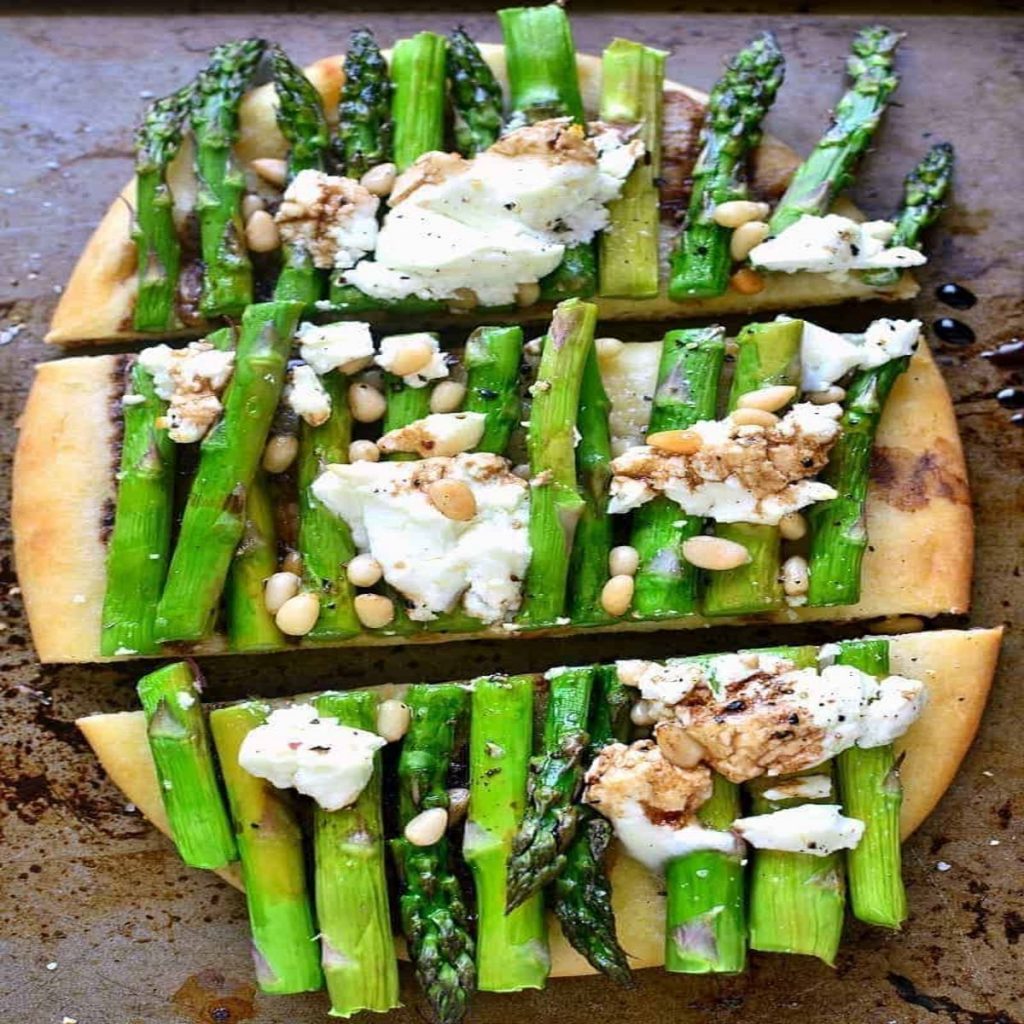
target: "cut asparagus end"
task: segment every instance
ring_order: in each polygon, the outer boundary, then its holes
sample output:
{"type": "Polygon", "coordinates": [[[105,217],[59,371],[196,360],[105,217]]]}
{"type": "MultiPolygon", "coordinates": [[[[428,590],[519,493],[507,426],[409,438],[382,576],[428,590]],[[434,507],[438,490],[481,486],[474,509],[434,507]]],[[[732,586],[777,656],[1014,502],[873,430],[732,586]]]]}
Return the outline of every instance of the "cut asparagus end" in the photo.
{"type": "Polygon", "coordinates": [[[425,152],[444,149],[444,127],[446,40],[431,32],[422,32],[411,38],[399,40],[393,48],[391,60],[391,75],[394,86],[392,117],[394,125],[394,161],[401,172],[425,152]]]}
{"type": "Polygon", "coordinates": [[[484,432],[475,450],[497,454],[505,454],[512,433],[520,421],[520,401],[518,391],[519,372],[522,355],[523,333],[521,327],[479,327],[471,334],[466,344],[463,360],[467,376],[467,390],[463,407],[464,411],[483,413],[486,417],[484,432]]]}

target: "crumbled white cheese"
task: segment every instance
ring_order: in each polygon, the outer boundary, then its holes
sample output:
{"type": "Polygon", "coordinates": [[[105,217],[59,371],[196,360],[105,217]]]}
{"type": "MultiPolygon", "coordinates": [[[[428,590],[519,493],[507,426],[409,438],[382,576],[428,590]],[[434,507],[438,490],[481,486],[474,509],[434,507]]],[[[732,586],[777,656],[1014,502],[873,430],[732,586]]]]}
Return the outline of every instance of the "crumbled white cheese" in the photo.
{"type": "Polygon", "coordinates": [[[146,396],[138,393],[126,393],[122,398],[122,405],[130,407],[131,406],[143,404],[146,400],[146,396]]]}
{"type": "Polygon", "coordinates": [[[901,246],[887,247],[895,230],[895,225],[886,221],[857,222],[836,214],[817,216],[805,214],[777,236],[761,243],[750,252],[750,264],[765,270],[792,273],[799,271],[846,274],[850,271],[886,268],[905,268],[924,264],[927,258],[916,249],[901,246]]]}
{"type": "Polygon", "coordinates": [[[755,848],[807,854],[824,857],[838,850],[855,848],[862,838],[865,826],[862,821],[842,815],[840,805],[828,804],[806,804],[766,814],[737,819],[731,827],[755,848]]]}
{"type": "Polygon", "coordinates": [[[303,321],[297,332],[301,358],[321,375],[337,369],[344,374],[351,374],[368,365],[372,360],[375,350],[369,324],[354,321],[320,325],[303,321]]]}
{"type": "Polygon", "coordinates": [[[824,391],[854,369],[867,369],[880,366],[893,359],[911,355],[917,346],[922,322],[882,318],[872,322],[864,334],[838,334],[804,320],[801,343],[801,366],[802,388],[805,392],[824,391]]]}
{"type": "Polygon", "coordinates": [[[780,783],[763,791],[762,796],[766,801],[775,802],[796,799],[814,800],[827,798],[832,795],[832,781],[828,775],[810,775],[799,777],[780,783]]]}
{"type": "Polygon", "coordinates": [[[719,831],[696,824],[687,824],[680,827],[652,822],[639,803],[632,802],[611,820],[616,835],[629,855],[652,871],[661,872],[668,861],[697,851],[708,850],[731,854],[737,853],[738,847],[735,835],[728,831],[719,831]]]}
{"type": "Polygon", "coordinates": [[[329,419],[332,407],[331,398],[314,370],[307,364],[298,364],[291,368],[287,387],[285,393],[285,400],[290,408],[307,423],[312,426],[319,426],[329,419]]]}
{"type": "Polygon", "coordinates": [[[268,780],[279,789],[292,788],[313,798],[324,809],[333,811],[351,805],[359,796],[372,777],[375,753],[387,743],[383,738],[370,732],[341,725],[338,719],[320,716],[311,704],[297,704],[270,712],[265,722],[250,731],[243,740],[238,757],[239,766],[251,775],[268,780]]]}
{"type": "Polygon", "coordinates": [[[662,348],[662,342],[625,343],[612,357],[599,357],[601,377],[610,402],[609,419],[612,455],[618,457],[631,447],[642,445],[648,428],[654,396],[658,385],[658,373],[662,348]]]}
{"type": "Polygon", "coordinates": [[[423,388],[431,381],[447,377],[449,372],[447,362],[436,335],[426,332],[418,332],[410,334],[389,336],[382,339],[379,352],[373,361],[385,371],[393,372],[394,362],[397,356],[411,340],[423,341],[431,347],[432,353],[430,362],[415,373],[405,375],[401,378],[406,386],[414,388],[423,388]]]}
{"type": "Polygon", "coordinates": [[[486,414],[475,412],[458,412],[454,413],[435,413],[384,434],[377,443],[380,451],[386,454],[394,452],[417,453],[420,457],[443,456],[452,456],[474,449],[483,437],[486,421],[486,414]]]}
{"type": "Polygon", "coordinates": [[[330,466],[313,484],[313,493],[326,507],[349,523],[358,551],[371,554],[381,564],[385,580],[410,603],[409,618],[427,622],[454,608],[461,598],[466,612],[488,624],[501,621],[518,610],[522,597],[522,584],[530,558],[528,530],[529,490],[527,483],[511,473],[505,459],[484,452],[409,462],[361,462],[330,466]],[[470,487],[478,511],[471,521],[457,521],[444,516],[430,500],[425,489],[433,480],[456,479],[470,487]]]}
{"type": "Polygon", "coordinates": [[[707,674],[704,666],[697,662],[668,661],[663,663],[633,659],[617,661],[616,668],[621,684],[638,687],[642,699],[658,701],[670,706],[679,703],[697,686],[707,682],[707,674]]]}

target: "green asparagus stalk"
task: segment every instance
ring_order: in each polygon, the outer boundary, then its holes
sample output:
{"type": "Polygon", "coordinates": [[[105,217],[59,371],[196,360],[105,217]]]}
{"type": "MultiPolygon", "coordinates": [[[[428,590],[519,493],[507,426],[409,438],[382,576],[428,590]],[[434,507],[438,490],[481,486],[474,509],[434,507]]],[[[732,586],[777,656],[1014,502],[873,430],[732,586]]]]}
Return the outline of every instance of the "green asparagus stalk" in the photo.
{"type": "Polygon", "coordinates": [[[296,303],[274,302],[247,307],[243,317],[232,379],[225,394],[223,416],[202,442],[199,463],[190,491],[180,531],[157,612],[156,627],[158,640],[196,641],[208,630],[233,554],[244,534],[246,494],[257,468],[282,387],[285,368],[301,306],[296,303]]]}
{"type": "MultiPolygon", "coordinates": [[[[418,846],[403,836],[390,842],[400,883],[400,916],[416,976],[440,1024],[455,1024],[464,1017],[475,980],[474,943],[469,930],[467,908],[452,866],[452,852],[446,835],[432,845],[418,846]]],[[[466,690],[454,684],[411,687],[405,698],[413,718],[404,740],[398,766],[400,823],[403,829],[424,810],[449,807],[446,777],[467,703],[466,690]]]]}
{"type": "Polygon", "coordinates": [[[501,87],[476,44],[461,26],[449,33],[447,51],[447,71],[450,99],[454,114],[454,129],[456,148],[463,156],[472,157],[491,146],[497,139],[502,128],[503,98],[501,87]]]}
{"type": "Polygon", "coordinates": [[[534,676],[503,677],[494,676],[478,679],[473,683],[470,743],[470,799],[463,854],[474,876],[477,912],[477,984],[482,991],[505,992],[544,987],[550,966],[542,895],[538,893],[506,915],[507,862],[526,801],[528,770],[532,748],[534,676]]]}
{"type": "Polygon", "coordinates": [[[352,285],[347,284],[344,278],[345,271],[338,271],[331,277],[330,298],[330,309],[332,313],[352,315],[382,310],[386,310],[396,315],[417,316],[445,311],[448,307],[446,301],[420,298],[416,295],[410,295],[400,299],[380,299],[368,295],[352,285]]]}
{"type": "Polygon", "coordinates": [[[717,296],[727,290],[732,263],[730,253],[731,230],[717,223],[714,216],[718,205],[747,198],[746,160],[761,140],[761,124],[784,78],[784,59],[773,34],[765,32],[758,36],[734,57],[712,90],[701,135],[702,149],[693,173],[693,185],[686,222],[673,257],[669,295],[676,301],[717,296]]]}
{"type": "Polygon", "coordinates": [[[287,795],[269,782],[251,775],[239,766],[239,752],[246,735],[265,721],[270,709],[261,703],[250,702],[214,710],[210,716],[210,726],[223,776],[235,831],[247,900],[258,984],[263,992],[282,994],[319,990],[323,983],[316,942],[317,933],[307,886],[301,831],[296,812],[287,795]]]}
{"type": "Polygon", "coordinates": [[[566,862],[565,852],[574,837],[579,816],[579,805],[575,803],[583,778],[583,758],[588,742],[587,724],[595,671],[593,667],[556,669],[548,674],[550,688],[540,751],[531,759],[526,812],[513,841],[508,863],[507,910],[512,912],[560,874],[566,862]]]}
{"type": "Polygon", "coordinates": [[[344,63],[344,78],[340,98],[336,155],[341,169],[347,176],[359,179],[368,169],[392,159],[394,126],[391,118],[392,86],[386,62],[371,31],[367,29],[358,29],[352,32],[344,63]]]}
{"type": "Polygon", "coordinates": [[[245,185],[244,177],[233,161],[231,150],[238,134],[238,113],[240,102],[264,53],[266,42],[258,39],[249,39],[219,45],[213,52],[210,63],[197,77],[191,120],[196,143],[196,172],[200,183],[196,209],[199,221],[204,272],[200,309],[206,317],[237,316],[252,299],[252,268],[245,246],[240,204],[245,185]]]}
{"type": "Polygon", "coordinates": [[[300,426],[300,446],[297,464],[297,483],[299,503],[299,549],[302,559],[305,588],[319,594],[320,613],[315,625],[307,636],[309,640],[339,640],[359,633],[361,628],[354,606],[354,589],[347,576],[345,567],[356,553],[348,524],[324,507],[313,494],[312,485],[328,464],[347,463],[352,424],[347,398],[348,380],[341,374],[334,370],[320,379],[331,400],[331,414],[325,423],[315,427],[303,422],[300,426]]]}
{"type": "Polygon", "coordinates": [[[467,376],[467,391],[463,407],[465,411],[483,413],[486,417],[484,433],[475,450],[499,454],[505,454],[512,433],[520,420],[520,402],[518,392],[518,382],[523,341],[523,333],[521,327],[478,327],[470,336],[466,343],[463,360],[467,376]]]}
{"type": "Polygon", "coordinates": [[[869,146],[889,99],[899,80],[893,69],[894,54],[903,35],[882,26],[861,29],[854,40],[846,69],[852,84],[834,109],[830,126],[809,156],[797,170],[770,220],[771,235],[778,235],[805,215],[820,215],[828,212],[836,195],[851,183],[857,162],[869,146]]]}
{"type": "Polygon", "coordinates": [[[153,101],[135,137],[136,207],[133,237],[137,248],[139,284],[133,317],[135,330],[150,332],[173,330],[178,326],[175,302],[181,259],[180,245],[173,215],[173,199],[167,180],[168,167],[180,149],[184,126],[193,96],[191,85],[167,97],[153,101]]]}
{"type": "Polygon", "coordinates": [[[157,396],[150,373],[133,360],[126,373],[128,391],[134,398],[122,405],[123,431],[114,524],[107,549],[107,584],[102,615],[101,653],[106,657],[121,653],[153,653],[159,648],[155,641],[155,609],[165,578],[170,553],[174,479],[175,445],[157,423],[166,413],[167,404],[157,396]]]}
{"type": "Polygon", "coordinates": [[[186,864],[197,868],[218,869],[235,860],[238,856],[229,818],[220,789],[206,721],[200,700],[201,682],[198,671],[192,663],[177,662],[163,667],[140,678],[137,688],[147,724],[147,736],[171,833],[180,855],[186,864]]]}
{"type": "MultiPolygon", "coordinates": [[[[847,853],[846,860],[852,909],[856,917],[873,925],[898,929],[907,916],[906,896],[901,873],[900,817],[902,797],[898,763],[891,744],[872,748],[852,747],[838,755],[836,762],[840,795],[846,814],[865,823],[865,832],[859,844],[847,853]]],[[[884,638],[840,642],[836,663],[852,666],[877,677],[889,674],[889,641],[884,638]]]]}
{"type": "MultiPolygon", "coordinates": [[[[921,234],[938,218],[944,207],[944,200],[952,182],[955,157],[953,146],[948,143],[939,143],[930,148],[927,154],[905,179],[902,207],[895,216],[896,229],[889,245],[921,249],[921,234]]],[[[896,283],[902,273],[893,267],[864,272],[861,279],[875,287],[885,287],[896,283]]]]}
{"type": "MultiPolygon", "coordinates": [[[[389,910],[381,800],[381,756],[375,756],[373,776],[354,804],[336,811],[314,810],[314,848],[316,912],[320,930],[321,960],[331,1002],[330,1015],[347,1018],[363,1011],[384,1012],[400,1006],[397,964],[389,910]]],[[[378,697],[371,690],[324,694],[315,701],[318,713],[335,718],[345,727],[375,732],[378,697]]]]}
{"type": "Polygon", "coordinates": [[[645,157],[629,174],[620,197],[608,204],[609,223],[600,236],[600,295],[643,299],[657,295],[659,262],[659,192],[656,184],[660,171],[665,52],[623,39],[615,39],[603,53],[600,119],[607,124],[641,127],[639,135],[645,146],[645,157]]]}
{"type": "MultiPolygon", "coordinates": [[[[678,505],[662,495],[641,507],[633,514],[631,543],[641,556],[635,580],[634,609],[644,619],[673,618],[695,613],[697,605],[698,572],[681,555],[681,543],[702,531],[702,519],[683,515],[678,505]]],[[[716,412],[719,378],[725,354],[724,328],[713,327],[668,331],[664,337],[656,391],[653,397],[648,433],[687,428],[701,420],[714,419],[716,412]]]]}
{"type": "Polygon", "coordinates": [[[444,149],[444,122],[446,43],[444,37],[428,32],[422,32],[411,38],[399,40],[394,46],[391,59],[391,77],[394,84],[392,115],[394,126],[394,159],[399,171],[404,170],[425,152],[444,149]]]}
{"type": "MultiPolygon", "coordinates": [[[[735,523],[717,525],[717,536],[742,544],[749,552],[750,562],[737,568],[711,573],[704,597],[704,613],[709,616],[746,614],[766,611],[781,606],[783,599],[779,575],[780,534],[776,526],[735,523]]],[[[742,394],[771,385],[788,384],[800,386],[800,352],[803,324],[799,319],[747,325],[738,336],[739,351],[729,401],[730,411],[735,409],[742,394]]]]}
{"type": "Polygon", "coordinates": [[[529,535],[532,553],[524,590],[523,623],[535,626],[550,625],[563,614],[573,538],[584,504],[577,486],[574,435],[584,367],[592,347],[596,316],[596,306],[574,299],[562,303],[555,309],[538,370],[527,440],[532,478],[529,535]]]}
{"type": "Polygon", "coordinates": [[[898,377],[907,369],[909,358],[903,357],[857,374],[848,389],[841,425],[842,431],[820,479],[837,489],[838,497],[812,506],[807,515],[811,527],[809,605],[828,606],[854,604],[859,600],[861,589],[861,565],[868,543],[865,515],[871,454],[877,429],[888,397],[898,377]]]}
{"type": "Polygon", "coordinates": [[[613,528],[607,509],[610,480],[611,445],[609,415],[611,404],[603,384],[596,352],[592,346],[583,371],[577,419],[580,439],[576,452],[577,470],[584,498],[584,506],[573,540],[569,572],[570,591],[569,614],[575,625],[591,625],[611,621],[611,617],[602,604],[602,591],[609,578],[609,556],[613,541],[613,528]]]}
{"type": "MultiPolygon", "coordinates": [[[[383,426],[384,433],[401,428],[427,416],[430,410],[431,386],[413,387],[405,384],[402,378],[389,373],[384,373],[384,383],[387,402],[383,426]]],[[[414,453],[406,452],[392,452],[385,457],[392,461],[413,461],[419,457],[414,453]]]]}

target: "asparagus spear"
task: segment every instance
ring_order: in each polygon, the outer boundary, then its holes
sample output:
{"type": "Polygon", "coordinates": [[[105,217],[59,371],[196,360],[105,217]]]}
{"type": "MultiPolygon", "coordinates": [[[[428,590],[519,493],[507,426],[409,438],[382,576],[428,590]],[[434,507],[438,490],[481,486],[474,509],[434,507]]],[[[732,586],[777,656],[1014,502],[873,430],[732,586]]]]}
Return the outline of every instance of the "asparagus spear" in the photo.
{"type": "MultiPolygon", "coordinates": [[[[363,1011],[385,1012],[400,1006],[398,976],[390,916],[386,874],[381,801],[381,757],[376,755],[373,776],[353,805],[331,813],[317,806],[314,813],[314,847],[316,912],[320,930],[321,960],[331,1002],[330,1015],[346,1018],[363,1011]]],[[[317,711],[324,716],[337,718],[342,726],[376,732],[377,695],[369,690],[322,694],[316,701],[317,711]]]]}
{"type": "Polygon", "coordinates": [[[526,801],[527,777],[532,745],[534,676],[492,677],[477,679],[473,685],[470,742],[470,800],[463,854],[474,876],[477,912],[477,976],[480,990],[503,992],[544,987],[550,966],[542,895],[538,893],[506,915],[507,862],[526,801]]]}
{"type": "Polygon", "coordinates": [[[593,667],[558,669],[548,673],[550,688],[540,751],[531,759],[526,812],[513,841],[508,863],[507,911],[513,911],[559,875],[565,865],[565,852],[574,837],[579,816],[579,805],[575,803],[583,778],[583,758],[588,742],[588,713],[595,672],[593,667]]]}
{"type": "Polygon", "coordinates": [[[258,983],[262,991],[281,994],[318,990],[323,982],[316,944],[317,932],[307,888],[301,831],[295,809],[285,793],[242,769],[237,759],[245,735],[265,721],[270,708],[254,701],[213,710],[210,716],[210,726],[221,767],[237,841],[253,939],[253,953],[258,983]]]}
{"type": "Polygon", "coordinates": [[[394,46],[391,59],[391,75],[394,86],[392,117],[394,125],[394,160],[400,172],[428,151],[444,149],[444,118],[446,43],[444,37],[428,32],[422,32],[411,38],[399,40],[394,46]]]}
{"type": "Polygon", "coordinates": [[[218,869],[235,860],[238,856],[229,818],[220,789],[206,721],[199,699],[201,683],[198,671],[192,663],[177,662],[162,667],[140,679],[137,688],[147,723],[147,734],[166,814],[177,849],[186,864],[198,868],[218,869]]]}
{"type": "Polygon", "coordinates": [[[179,324],[174,308],[181,259],[180,245],[173,216],[173,199],[167,180],[168,167],[180,149],[184,125],[193,96],[191,85],[169,96],[152,102],[135,137],[136,209],[133,236],[138,252],[139,283],[133,318],[134,329],[145,332],[171,330],[179,324]]]}
{"type": "MultiPolygon", "coordinates": [[[[681,543],[702,531],[701,518],[684,516],[677,504],[662,495],[637,509],[633,516],[631,542],[641,557],[635,580],[634,609],[644,619],[671,618],[692,614],[696,610],[698,573],[681,555],[681,543]]],[[[713,327],[668,331],[664,337],[656,391],[654,395],[648,433],[688,428],[698,421],[715,418],[719,378],[725,354],[724,328],[713,327]]]]}
{"type": "Polygon", "coordinates": [[[156,628],[158,640],[199,640],[209,627],[233,554],[243,536],[246,494],[258,465],[273,414],[280,396],[285,368],[301,306],[297,303],[275,302],[249,306],[243,316],[233,376],[225,394],[223,416],[202,442],[199,463],[191,488],[180,531],[157,612],[156,628]]]}
{"type": "Polygon", "coordinates": [[[550,625],[563,614],[574,532],[585,504],[577,488],[574,432],[584,367],[593,343],[596,314],[596,306],[574,299],[561,303],[555,310],[538,369],[527,439],[532,479],[529,532],[532,553],[524,588],[524,606],[520,619],[531,626],[550,625]]]}
{"type": "MultiPolygon", "coordinates": [[[[270,61],[278,103],[276,119],[278,127],[289,145],[288,162],[288,181],[304,170],[324,170],[326,157],[330,146],[330,132],[319,93],[300,68],[293,63],[279,46],[275,45],[270,48],[270,61]]],[[[282,253],[283,263],[275,289],[275,298],[300,302],[308,309],[321,297],[325,283],[325,274],[314,266],[306,247],[286,244],[282,253]]]]}
{"type": "Polygon", "coordinates": [[[447,49],[447,71],[450,98],[454,113],[454,128],[456,148],[463,156],[471,157],[486,149],[497,140],[502,127],[503,97],[501,87],[473,40],[461,26],[449,33],[447,49]]]}
{"type": "MultiPolygon", "coordinates": [[[[430,396],[432,388],[428,385],[421,387],[412,387],[404,383],[403,378],[389,373],[383,373],[387,403],[383,426],[384,433],[401,428],[427,416],[430,410],[430,396]]],[[[393,452],[386,457],[393,461],[412,461],[418,457],[413,453],[403,452],[393,452]]]]}
{"type": "MultiPolygon", "coordinates": [[[[737,568],[711,573],[704,597],[704,613],[709,616],[755,613],[779,607],[783,601],[779,573],[780,534],[776,526],[733,523],[716,526],[716,535],[746,546],[750,556],[750,562],[737,568]]],[[[771,385],[784,384],[800,385],[800,349],[803,324],[799,319],[747,325],[738,336],[739,349],[729,401],[730,411],[736,408],[739,398],[747,392],[771,385]]]]}
{"type": "Polygon", "coordinates": [[[191,120],[196,143],[196,171],[199,181],[197,204],[204,272],[200,309],[206,317],[237,316],[252,299],[252,267],[245,247],[240,202],[245,186],[243,174],[234,164],[230,149],[237,138],[239,104],[264,53],[266,43],[258,38],[221,44],[213,52],[210,63],[197,78],[191,120]]]}
{"type": "MultiPolygon", "coordinates": [[[[921,235],[925,229],[934,223],[944,208],[944,199],[952,181],[954,162],[954,147],[948,143],[939,143],[930,148],[927,154],[905,179],[902,209],[895,215],[896,229],[889,245],[921,249],[921,235]]],[[[885,268],[865,272],[862,276],[864,281],[876,287],[890,286],[900,279],[900,271],[894,268],[885,268]]]]}
{"type": "MultiPolygon", "coordinates": [[[[403,836],[390,842],[400,883],[400,916],[416,976],[440,1024],[454,1024],[464,1017],[475,981],[474,944],[469,930],[467,908],[453,868],[450,845],[446,836],[428,846],[416,846],[403,836]]],[[[411,687],[405,698],[413,718],[404,740],[398,766],[400,822],[403,828],[421,812],[435,807],[448,808],[449,799],[445,781],[456,742],[456,733],[466,709],[467,695],[464,689],[454,684],[411,687]]]]}
{"type": "Polygon", "coordinates": [[[109,656],[119,653],[152,653],[158,649],[155,639],[155,608],[166,574],[171,542],[175,451],[166,431],[155,426],[168,407],[156,394],[150,373],[133,360],[126,373],[128,392],[143,399],[122,405],[123,431],[114,524],[107,549],[107,584],[102,615],[101,654],[109,656]]]}
{"type": "Polygon", "coordinates": [[[685,228],[680,235],[673,259],[669,294],[676,302],[697,297],[713,297],[726,292],[731,268],[730,244],[731,230],[715,222],[715,210],[720,204],[747,198],[746,167],[748,156],[760,142],[762,122],[784,78],[784,60],[774,36],[766,31],[758,36],[734,57],[711,92],[701,136],[702,149],[693,173],[693,185],[685,228]]]}
{"type": "Polygon", "coordinates": [[[645,149],[645,159],[632,169],[620,196],[608,204],[609,223],[600,236],[600,295],[644,299],[658,294],[659,192],[656,184],[660,171],[665,52],[623,39],[615,39],[603,53],[600,120],[613,125],[638,126],[645,149]]]}
{"type": "Polygon", "coordinates": [[[811,507],[808,517],[812,533],[809,557],[810,575],[808,603],[813,606],[854,605],[860,598],[862,559],[868,544],[865,516],[871,454],[877,429],[888,397],[898,377],[907,369],[910,357],[902,357],[856,374],[848,390],[841,425],[842,431],[821,477],[836,489],[839,496],[811,507]]]}
{"type": "MultiPolygon", "coordinates": [[[[871,924],[898,929],[907,916],[906,896],[901,873],[900,816],[902,797],[898,763],[891,744],[873,748],[852,747],[838,755],[836,762],[840,794],[846,814],[865,822],[865,832],[859,844],[847,853],[846,860],[852,908],[856,917],[871,924]]],[[[840,642],[837,663],[852,666],[878,677],[889,673],[889,641],[884,638],[840,642]]]]}
{"type": "Polygon", "coordinates": [[[352,32],[344,63],[344,78],[340,98],[336,154],[340,167],[347,176],[359,179],[368,169],[392,159],[393,123],[391,118],[392,86],[386,62],[370,29],[358,29],[352,32]]]}
{"type": "Polygon", "coordinates": [[[889,99],[899,80],[893,69],[895,52],[903,35],[882,26],[862,28],[855,37],[847,64],[851,85],[834,109],[830,126],[809,156],[797,170],[770,220],[771,235],[777,235],[805,215],[820,215],[828,212],[836,195],[850,184],[856,164],[870,144],[889,99]]]}
{"type": "Polygon", "coordinates": [[[478,327],[470,336],[466,343],[463,360],[467,376],[467,392],[463,407],[467,411],[483,413],[486,417],[484,433],[476,451],[503,454],[508,446],[510,436],[520,420],[520,403],[517,388],[523,341],[523,333],[521,327],[478,327]]]}
{"type": "MultiPolygon", "coordinates": [[[[576,834],[566,850],[565,866],[550,888],[552,908],[568,941],[597,970],[623,985],[631,986],[632,978],[627,956],[618,943],[610,886],[604,863],[605,854],[612,835],[611,823],[586,806],[580,808],[576,834]]],[[[589,721],[590,742],[589,751],[592,758],[608,743],[626,739],[629,729],[629,713],[632,700],[626,688],[620,683],[615,666],[599,666],[596,671],[589,721]]]]}

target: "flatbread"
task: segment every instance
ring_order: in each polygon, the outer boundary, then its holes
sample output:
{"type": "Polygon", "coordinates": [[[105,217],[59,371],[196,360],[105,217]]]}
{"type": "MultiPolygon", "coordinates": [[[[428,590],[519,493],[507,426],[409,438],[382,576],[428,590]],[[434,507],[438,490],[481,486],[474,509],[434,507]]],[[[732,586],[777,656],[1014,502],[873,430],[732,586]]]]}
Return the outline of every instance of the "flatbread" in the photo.
{"type": "MultiPolygon", "coordinates": [[[[995,670],[1003,630],[999,629],[951,630],[895,636],[890,639],[891,671],[917,678],[928,684],[928,702],[920,718],[896,745],[905,755],[901,772],[905,792],[901,820],[903,838],[909,836],[934,808],[951,782],[975,735],[995,670]]],[[[112,781],[149,821],[167,835],[169,830],[146,735],[145,720],[142,711],[90,716],[77,722],[112,781]]],[[[642,866],[613,848],[611,874],[620,941],[636,968],[651,967],[663,964],[664,901],[657,878],[642,866]]],[[[551,922],[552,977],[594,973],[590,965],[566,943],[556,922],[551,922]]],[[[218,873],[233,885],[243,888],[236,865],[218,873]]]]}
{"type": "MultiPolygon", "coordinates": [[[[70,347],[106,340],[130,340],[155,336],[136,333],[131,324],[137,286],[135,246],[131,238],[135,193],[134,179],[121,191],[90,238],[63,293],[45,341],[70,347]]],[[[731,290],[716,298],[678,303],[670,301],[665,293],[647,300],[597,298],[600,316],[604,320],[650,320],[753,313],[833,304],[852,299],[910,299],[919,291],[913,277],[906,272],[895,286],[882,292],[863,283],[855,274],[839,281],[821,273],[767,274],[765,289],[754,295],[743,295],[731,290]]],[[[244,167],[254,158],[286,156],[286,144],[276,125],[273,86],[268,84],[249,92],[240,108],[240,136],[235,152],[244,167]]],[[[800,162],[799,155],[779,141],[766,136],[753,163],[753,191],[778,194],[800,162]]],[[[187,140],[168,172],[178,218],[193,207],[196,189],[191,145],[187,140]]],[[[343,54],[321,59],[305,71],[322,96],[328,116],[335,117],[341,85],[343,54]]],[[[599,107],[602,59],[592,55],[577,55],[579,75],[585,107],[592,115],[599,107]]],[[[484,43],[480,49],[500,80],[505,82],[504,46],[484,43]]],[[[551,306],[539,303],[506,318],[519,322],[547,319],[551,306]]],[[[662,285],[667,281],[667,259],[673,245],[675,230],[663,224],[661,246],[663,254],[662,285]]],[[[707,102],[705,93],[668,81],[666,91],[680,91],[700,103],[707,102]]],[[[450,314],[431,318],[436,325],[473,323],[470,315],[450,314]]],[[[395,321],[384,312],[368,316],[374,322],[395,321]]],[[[201,326],[178,333],[182,337],[202,334],[201,326]]],[[[248,170],[250,188],[258,189],[258,179],[248,170]]],[[[500,322],[504,317],[486,313],[487,323],[500,322]]],[[[857,210],[847,204],[841,211],[857,217],[857,210]]]]}

